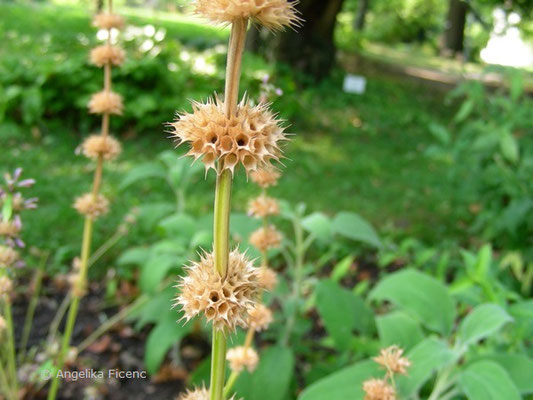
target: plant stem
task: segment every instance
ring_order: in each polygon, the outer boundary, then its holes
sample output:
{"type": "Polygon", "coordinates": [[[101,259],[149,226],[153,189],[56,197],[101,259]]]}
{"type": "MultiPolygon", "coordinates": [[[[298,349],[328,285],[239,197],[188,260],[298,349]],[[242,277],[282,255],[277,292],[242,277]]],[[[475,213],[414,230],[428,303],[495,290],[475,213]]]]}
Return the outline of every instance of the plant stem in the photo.
{"type": "Polygon", "coordinates": [[[16,396],[13,395],[10,390],[9,383],[3,366],[0,362],[0,381],[2,390],[0,390],[0,394],[5,394],[7,400],[8,399],[12,399],[16,400],[16,396]]]}
{"type": "MultiPolygon", "coordinates": [[[[214,211],[214,266],[220,275],[226,275],[229,257],[229,227],[232,179],[232,172],[219,165],[216,187],[214,211]]],[[[233,22],[228,51],[225,91],[225,113],[228,118],[232,118],[236,112],[238,98],[242,59],[248,23],[246,19],[238,19],[233,22]]],[[[213,327],[213,334],[210,391],[210,400],[224,400],[223,392],[225,379],[226,355],[226,340],[225,333],[213,327]]]]}
{"type": "Polygon", "coordinates": [[[36,270],[34,278],[33,291],[26,315],[24,325],[20,347],[21,350],[20,361],[23,362],[25,358],[26,354],[26,349],[31,331],[34,316],[36,307],[38,303],[44,271],[49,257],[50,252],[46,252],[41,258],[41,262],[37,270],[36,270]]]}
{"type": "Polygon", "coordinates": [[[232,389],[240,374],[233,370],[224,388],[223,395],[223,396],[225,400],[230,394],[232,389]]]}
{"type": "Polygon", "coordinates": [[[13,326],[13,322],[11,310],[11,304],[10,300],[8,296],[4,296],[4,310],[6,322],[7,336],[7,351],[8,373],[9,377],[12,381],[12,385],[15,396],[18,392],[17,371],[16,367],[15,354],[14,335],[13,326]]]}
{"type": "Polygon", "coordinates": [[[447,369],[442,370],[438,373],[435,385],[431,394],[428,400],[436,400],[440,398],[441,393],[445,391],[449,388],[450,384],[448,380],[452,370],[449,366],[447,369]]]}
{"type": "MultiPolygon", "coordinates": [[[[69,309],[69,313],[67,319],[65,331],[63,337],[62,344],[55,367],[59,370],[63,367],[65,357],[68,351],[73,330],[76,319],[80,301],[86,282],[88,263],[91,245],[93,221],[91,217],[86,217],[85,220],[82,246],[80,271],[78,281],[74,285],[79,285],[78,290],[72,291],[72,302],[69,309]]],[[[59,384],[59,379],[57,371],[53,371],[57,373],[54,374],[50,390],[48,394],[48,400],[54,400],[56,397],[59,384]]]]}
{"type": "Polygon", "coordinates": [[[68,309],[71,300],[70,293],[67,293],[60,305],[50,325],[47,340],[48,342],[52,342],[57,333],[60,324],[65,314],[68,309]]]}

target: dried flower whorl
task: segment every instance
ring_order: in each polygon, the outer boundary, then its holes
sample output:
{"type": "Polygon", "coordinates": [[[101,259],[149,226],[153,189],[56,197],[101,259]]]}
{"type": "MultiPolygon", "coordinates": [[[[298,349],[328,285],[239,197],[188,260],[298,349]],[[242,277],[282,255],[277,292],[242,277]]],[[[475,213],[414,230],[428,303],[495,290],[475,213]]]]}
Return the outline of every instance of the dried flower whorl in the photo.
{"type": "Polygon", "coordinates": [[[222,277],[214,268],[214,259],[211,253],[202,254],[200,261],[186,267],[187,275],[182,278],[176,287],[181,290],[175,301],[175,306],[180,306],[184,313],[183,318],[188,321],[199,314],[204,314],[208,322],[212,321],[216,329],[234,331],[237,325],[246,326],[247,309],[254,304],[258,289],[257,272],[248,258],[237,250],[230,251],[227,273],[222,277]]]}
{"type": "Polygon", "coordinates": [[[385,380],[379,379],[371,379],[363,382],[363,390],[365,394],[364,400],[396,400],[396,394],[394,388],[390,385],[385,380]]]}
{"type": "Polygon", "coordinates": [[[9,247],[0,245],[0,268],[3,267],[9,267],[13,265],[18,259],[18,254],[16,251],[9,247]]]}
{"type": "Polygon", "coordinates": [[[280,247],[282,239],[281,235],[272,224],[269,226],[260,228],[252,233],[250,237],[249,242],[260,251],[266,251],[266,250],[280,247]]]}
{"type": "Polygon", "coordinates": [[[274,289],[278,282],[277,273],[272,269],[268,267],[262,266],[264,267],[259,268],[258,275],[258,282],[260,287],[266,290],[270,291],[274,289]]]}
{"type": "Polygon", "coordinates": [[[258,332],[268,329],[268,326],[272,323],[273,319],[272,311],[269,308],[262,304],[258,304],[248,309],[248,326],[258,332]]]}
{"type": "Polygon", "coordinates": [[[0,220],[0,236],[15,237],[21,232],[22,226],[14,220],[12,221],[4,221],[0,220]]]}
{"type": "Polygon", "coordinates": [[[115,28],[116,29],[122,29],[125,23],[123,17],[115,14],[105,13],[101,13],[94,16],[93,25],[94,26],[100,29],[107,29],[107,30],[115,28]]]}
{"type": "Polygon", "coordinates": [[[125,59],[125,51],[119,47],[106,44],[97,47],[91,50],[90,55],[90,62],[98,67],[102,67],[107,64],[111,64],[117,66],[121,65],[125,59]]]}
{"type": "Polygon", "coordinates": [[[95,197],[92,193],[88,193],[81,196],[76,199],[73,207],[81,214],[88,217],[95,218],[99,217],[106,214],[109,210],[109,202],[103,195],[99,194],[95,197]]]}
{"type": "MultiPolygon", "coordinates": [[[[180,396],[177,400],[209,400],[209,392],[207,389],[203,388],[197,388],[193,390],[189,390],[185,393],[180,396]]],[[[235,396],[232,396],[229,400],[235,400],[235,396]]]]}
{"type": "Polygon", "coordinates": [[[279,179],[281,174],[272,168],[261,168],[251,173],[251,177],[252,181],[262,188],[266,188],[277,185],[279,179]]]}
{"type": "Polygon", "coordinates": [[[91,135],[84,141],[81,148],[83,154],[87,157],[95,160],[102,156],[104,160],[112,160],[118,157],[122,150],[120,143],[114,138],[110,136],[98,135],[91,135]]]}
{"type": "Polygon", "coordinates": [[[295,27],[300,25],[301,19],[298,14],[294,5],[298,2],[285,0],[196,0],[196,12],[216,24],[228,24],[239,18],[250,18],[255,22],[271,30],[279,30],[285,27],[295,27]]]}
{"type": "Polygon", "coordinates": [[[122,98],[119,94],[105,90],[100,92],[93,94],[89,102],[88,107],[90,113],[98,114],[102,114],[106,113],[110,114],[121,115],[123,111],[123,103],[122,98]]]}
{"type": "Polygon", "coordinates": [[[248,215],[258,218],[268,217],[269,216],[278,215],[280,211],[279,203],[276,199],[269,197],[265,195],[260,195],[260,196],[250,201],[248,207],[248,215]]]}
{"type": "Polygon", "coordinates": [[[193,113],[186,113],[178,116],[177,120],[169,125],[173,128],[172,133],[179,143],[189,142],[191,147],[187,154],[197,159],[201,159],[207,169],[216,169],[215,162],[220,161],[221,170],[228,169],[233,173],[236,166],[241,164],[248,173],[269,165],[271,160],[278,160],[281,154],[280,142],[287,139],[280,122],[270,110],[266,104],[251,106],[244,98],[237,108],[236,115],[230,118],[226,117],[223,102],[217,98],[204,104],[193,101],[193,113]]]}
{"type": "Polygon", "coordinates": [[[232,348],[227,351],[226,358],[229,362],[230,367],[232,371],[237,372],[241,372],[245,367],[249,372],[253,372],[256,369],[259,359],[257,352],[251,348],[247,348],[243,346],[237,346],[239,347],[232,348]]]}
{"type": "Polygon", "coordinates": [[[83,298],[87,293],[86,283],[81,278],[79,271],[71,273],[67,275],[67,280],[70,286],[71,293],[74,297],[83,298]]]}
{"type": "Polygon", "coordinates": [[[411,362],[406,357],[402,357],[403,353],[403,349],[397,346],[392,346],[381,350],[379,356],[372,358],[375,362],[381,365],[391,372],[406,375],[407,373],[407,369],[411,366],[411,362]]]}
{"type": "Polygon", "coordinates": [[[13,287],[13,283],[9,277],[4,275],[5,276],[0,276],[0,296],[9,295],[11,294],[13,287]]]}

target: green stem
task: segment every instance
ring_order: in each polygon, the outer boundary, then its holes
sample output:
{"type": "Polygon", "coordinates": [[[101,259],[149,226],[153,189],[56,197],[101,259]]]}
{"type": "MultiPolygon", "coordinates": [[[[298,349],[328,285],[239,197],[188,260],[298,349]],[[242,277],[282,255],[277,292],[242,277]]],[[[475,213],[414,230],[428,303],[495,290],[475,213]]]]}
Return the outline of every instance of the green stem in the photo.
{"type": "Polygon", "coordinates": [[[60,305],[50,325],[48,334],[47,339],[48,342],[52,342],[56,336],[60,324],[65,314],[69,307],[71,299],[70,293],[67,293],[60,305]]]}
{"type": "Polygon", "coordinates": [[[452,371],[450,367],[448,367],[440,372],[437,376],[436,382],[432,392],[428,400],[435,400],[439,399],[440,395],[449,388],[451,382],[448,381],[450,375],[452,371]]]}
{"type": "Polygon", "coordinates": [[[13,323],[10,300],[6,295],[4,298],[4,310],[6,322],[7,336],[7,348],[8,376],[12,381],[12,385],[14,393],[18,393],[17,371],[16,367],[14,338],[13,323]]]}
{"type": "Polygon", "coordinates": [[[228,398],[234,385],[240,374],[233,370],[224,388],[224,390],[223,395],[224,399],[228,398]]]}
{"type": "Polygon", "coordinates": [[[35,312],[38,302],[42,284],[42,279],[44,275],[44,271],[49,257],[50,252],[46,252],[41,258],[41,262],[38,268],[35,273],[32,297],[31,298],[26,315],[24,325],[20,347],[21,351],[20,360],[22,363],[24,360],[26,355],[27,349],[26,349],[31,331],[34,316],[35,312]]]}
{"type": "Polygon", "coordinates": [[[226,356],[226,338],[224,332],[219,330],[213,326],[212,362],[211,360],[211,371],[210,400],[224,400],[224,396],[223,394],[225,378],[226,356]]]}
{"type": "MultiPolygon", "coordinates": [[[[76,319],[83,290],[86,285],[88,264],[89,259],[92,235],[93,220],[89,217],[86,217],[84,227],[81,257],[81,263],[78,281],[73,285],[80,285],[72,291],[72,301],[70,306],[61,348],[56,362],[55,369],[59,370],[63,369],[65,357],[68,351],[72,334],[76,319]]],[[[57,373],[54,369],[54,374],[50,390],[48,394],[48,400],[55,400],[59,386],[59,378],[57,373]]]]}
{"type": "Polygon", "coordinates": [[[214,214],[214,260],[216,270],[222,275],[226,275],[229,253],[229,228],[230,210],[231,196],[232,176],[230,170],[224,170],[217,178],[215,197],[214,214]]]}
{"type": "Polygon", "coordinates": [[[4,367],[1,362],[0,365],[0,383],[2,384],[0,392],[0,394],[4,394],[6,397],[6,399],[12,399],[16,400],[16,396],[11,393],[8,380],[5,372],[4,367]]]}

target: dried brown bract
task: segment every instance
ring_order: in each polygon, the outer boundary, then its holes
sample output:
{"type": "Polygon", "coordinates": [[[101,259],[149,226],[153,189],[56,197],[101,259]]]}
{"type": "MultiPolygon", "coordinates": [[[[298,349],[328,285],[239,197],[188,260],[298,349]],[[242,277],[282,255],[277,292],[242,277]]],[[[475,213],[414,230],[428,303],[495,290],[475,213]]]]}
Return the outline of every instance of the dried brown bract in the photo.
{"type": "Polygon", "coordinates": [[[280,121],[268,108],[266,104],[251,106],[244,98],[237,108],[236,115],[229,118],[225,115],[223,102],[217,98],[204,104],[196,102],[193,103],[193,113],[180,114],[177,120],[169,125],[172,127],[172,134],[177,140],[179,145],[188,141],[191,147],[187,154],[197,159],[201,159],[207,169],[216,169],[217,160],[220,166],[219,173],[227,169],[233,173],[237,165],[242,165],[248,173],[264,167],[270,165],[271,160],[277,160],[281,157],[280,142],[286,140],[286,135],[280,121]]]}
{"type": "Polygon", "coordinates": [[[257,352],[251,348],[247,348],[243,346],[239,346],[228,350],[226,356],[226,358],[229,362],[230,367],[232,371],[237,372],[241,372],[245,367],[249,372],[253,372],[256,369],[259,359],[257,352]]]}
{"type": "Polygon", "coordinates": [[[87,157],[91,159],[96,160],[101,156],[105,160],[109,161],[117,158],[121,152],[122,149],[120,143],[114,138],[110,136],[98,135],[91,135],[83,142],[82,147],[82,153],[87,157]]]}
{"type": "Polygon", "coordinates": [[[213,256],[210,252],[203,254],[200,261],[186,267],[187,275],[181,278],[177,286],[180,290],[175,302],[175,306],[180,306],[184,313],[183,317],[187,321],[200,314],[204,314],[208,322],[212,322],[217,329],[221,330],[234,331],[237,325],[246,326],[247,312],[248,308],[254,305],[258,290],[257,270],[252,266],[252,262],[243,254],[235,250],[230,252],[227,272],[225,276],[221,276],[215,269],[213,256]]]}
{"type": "Polygon", "coordinates": [[[104,196],[100,194],[95,197],[92,193],[88,193],[79,197],[75,200],[74,207],[79,213],[85,216],[93,218],[97,218],[101,216],[106,214],[109,210],[109,202],[104,196]]]}
{"type": "Polygon", "coordinates": [[[119,47],[105,44],[105,45],[99,46],[91,50],[90,55],[90,62],[98,67],[102,67],[107,64],[118,66],[124,62],[125,58],[125,51],[119,47]]]}
{"type": "Polygon", "coordinates": [[[269,249],[278,248],[280,247],[282,239],[281,233],[272,225],[267,227],[263,227],[253,232],[250,237],[249,242],[260,251],[265,251],[269,249]]]}
{"type": "Polygon", "coordinates": [[[277,185],[279,179],[281,174],[272,168],[262,168],[255,171],[250,174],[252,181],[262,188],[266,188],[277,185]]]}
{"type": "Polygon", "coordinates": [[[107,29],[107,30],[115,28],[116,29],[122,29],[125,23],[124,18],[120,16],[115,14],[105,13],[100,13],[95,16],[93,20],[93,26],[94,26],[100,29],[107,29]]]}
{"type": "Polygon", "coordinates": [[[18,260],[19,256],[17,252],[11,248],[6,246],[1,246],[0,244],[0,268],[3,267],[9,267],[13,265],[18,260]]]}
{"type": "Polygon", "coordinates": [[[110,114],[121,115],[123,111],[123,103],[122,98],[119,94],[109,91],[103,91],[93,94],[89,102],[88,107],[90,113],[99,114],[103,114],[105,113],[110,114]]]}
{"type": "Polygon", "coordinates": [[[277,215],[280,213],[280,209],[278,201],[276,199],[269,197],[265,195],[260,195],[260,196],[250,201],[248,208],[248,214],[253,217],[260,218],[277,215]]]}
{"type": "Polygon", "coordinates": [[[216,24],[230,24],[235,20],[241,18],[250,18],[254,22],[263,26],[271,30],[280,30],[286,27],[297,27],[302,23],[295,6],[298,2],[285,0],[196,0],[196,12],[216,24]]]}
{"type": "Polygon", "coordinates": [[[374,361],[384,367],[392,373],[407,375],[407,370],[411,364],[409,360],[405,357],[402,357],[403,353],[403,349],[397,346],[392,346],[381,350],[379,356],[373,358],[374,361]]]}
{"type": "Polygon", "coordinates": [[[16,221],[1,221],[0,219],[0,236],[14,237],[18,236],[22,229],[21,225],[16,223],[16,221]]]}
{"type": "Polygon", "coordinates": [[[268,327],[273,321],[273,317],[272,312],[269,308],[262,304],[257,304],[248,310],[249,317],[248,318],[248,326],[258,332],[268,329],[268,327]]]}
{"type": "Polygon", "coordinates": [[[268,267],[260,267],[258,273],[258,282],[260,287],[266,290],[270,291],[274,289],[278,282],[277,273],[272,269],[268,267]]]}
{"type": "Polygon", "coordinates": [[[371,379],[363,382],[363,390],[365,394],[364,400],[396,400],[396,394],[394,388],[388,384],[386,380],[378,379],[371,379]]]}

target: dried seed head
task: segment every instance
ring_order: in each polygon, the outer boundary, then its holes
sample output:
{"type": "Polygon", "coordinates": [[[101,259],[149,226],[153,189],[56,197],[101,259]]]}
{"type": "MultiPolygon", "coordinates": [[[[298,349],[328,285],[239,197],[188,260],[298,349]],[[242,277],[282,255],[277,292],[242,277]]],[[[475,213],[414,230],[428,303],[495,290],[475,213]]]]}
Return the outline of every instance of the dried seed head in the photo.
{"type": "Polygon", "coordinates": [[[87,292],[86,282],[82,281],[79,271],[71,273],[67,275],[67,280],[70,286],[71,293],[74,297],[81,298],[85,296],[87,292]]]}
{"type": "Polygon", "coordinates": [[[392,346],[381,350],[379,356],[375,357],[373,360],[384,367],[390,372],[395,373],[406,375],[407,371],[411,364],[409,360],[405,357],[402,357],[403,353],[403,349],[397,346],[392,346]]]}
{"type": "Polygon", "coordinates": [[[105,44],[105,45],[99,46],[91,50],[90,55],[90,62],[98,67],[102,67],[107,64],[111,64],[117,66],[121,65],[125,59],[125,51],[119,47],[105,44]]]}
{"type": "Polygon", "coordinates": [[[0,236],[5,236],[13,238],[19,235],[21,231],[22,227],[20,223],[16,223],[15,219],[11,221],[6,221],[0,220],[0,236]]]}
{"type": "Polygon", "coordinates": [[[247,348],[243,346],[237,346],[239,347],[232,348],[227,351],[226,357],[229,362],[230,367],[232,371],[239,373],[245,368],[250,372],[252,372],[256,369],[259,359],[257,352],[251,348],[247,348]]]}
{"type": "Polygon", "coordinates": [[[123,111],[123,103],[122,98],[119,94],[109,91],[102,91],[92,95],[91,99],[88,104],[89,112],[96,114],[110,114],[121,115],[123,111]]]}
{"type": "Polygon", "coordinates": [[[249,317],[248,318],[248,326],[258,332],[268,329],[268,326],[272,323],[273,319],[272,311],[269,308],[262,304],[257,304],[248,310],[249,317]]]}
{"type": "Polygon", "coordinates": [[[13,265],[18,259],[18,254],[16,251],[9,247],[0,245],[0,268],[3,267],[9,267],[13,265]]]}
{"type": "Polygon", "coordinates": [[[279,214],[280,210],[278,201],[274,198],[268,197],[265,195],[260,195],[260,196],[250,201],[248,207],[248,215],[258,218],[262,218],[279,214]]]}
{"type": "Polygon", "coordinates": [[[280,247],[282,239],[281,235],[272,224],[271,226],[261,228],[253,232],[250,237],[249,242],[260,251],[266,251],[266,250],[280,247]]]}
{"type": "Polygon", "coordinates": [[[125,23],[123,18],[119,15],[106,13],[100,13],[95,16],[93,20],[93,26],[94,26],[100,29],[106,29],[108,30],[113,28],[118,29],[122,29],[125,23]]]}
{"type": "Polygon", "coordinates": [[[365,394],[364,400],[396,400],[396,394],[394,388],[390,385],[385,380],[379,379],[371,379],[363,382],[363,390],[365,394]]]}
{"type": "Polygon", "coordinates": [[[301,23],[301,19],[298,14],[294,5],[298,2],[285,0],[196,0],[196,13],[201,15],[216,24],[229,24],[239,18],[250,18],[256,23],[261,25],[271,30],[280,30],[286,27],[298,27],[301,23]]]}
{"type": "Polygon", "coordinates": [[[6,295],[10,295],[13,289],[13,283],[9,277],[4,275],[5,276],[0,276],[0,297],[6,295]]]}
{"type": "Polygon", "coordinates": [[[95,160],[102,156],[104,160],[112,160],[118,157],[122,150],[120,143],[114,138],[110,136],[98,135],[91,135],[83,142],[82,147],[82,153],[87,157],[95,160]]]}
{"type": "Polygon", "coordinates": [[[184,312],[184,318],[188,321],[195,316],[203,313],[208,321],[213,323],[216,328],[220,330],[234,331],[237,325],[246,326],[247,309],[254,304],[258,291],[257,270],[252,266],[252,262],[243,254],[235,250],[230,253],[227,271],[225,276],[221,276],[214,268],[214,261],[212,253],[206,253],[201,256],[201,260],[187,267],[187,275],[181,278],[177,286],[180,290],[175,302],[175,306],[179,305],[184,312]]]}
{"type": "Polygon", "coordinates": [[[260,287],[266,290],[270,291],[274,289],[278,282],[277,273],[272,269],[268,267],[261,267],[258,272],[258,282],[260,287]]]}
{"type": "Polygon", "coordinates": [[[248,173],[271,164],[271,160],[278,160],[281,154],[280,142],[286,140],[284,129],[281,125],[281,121],[269,110],[266,104],[251,106],[244,98],[238,106],[236,115],[230,118],[226,117],[223,102],[217,98],[210,100],[205,104],[193,102],[193,113],[180,115],[176,121],[170,124],[172,128],[172,134],[179,143],[190,142],[190,149],[187,154],[197,159],[201,159],[207,169],[216,169],[215,162],[219,162],[221,172],[224,168],[233,172],[238,165],[242,165],[248,173]]]}
{"type": "Polygon", "coordinates": [[[279,179],[281,174],[272,168],[261,168],[251,173],[251,177],[252,181],[262,188],[266,188],[277,185],[279,179]]]}
{"type": "Polygon", "coordinates": [[[178,398],[178,400],[209,400],[209,393],[207,389],[203,388],[197,388],[193,390],[189,390],[178,398]]]}
{"type": "Polygon", "coordinates": [[[76,199],[73,207],[81,214],[95,219],[109,212],[109,202],[104,196],[100,194],[95,197],[92,193],[88,193],[81,196],[76,199]]]}

